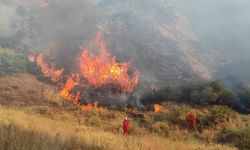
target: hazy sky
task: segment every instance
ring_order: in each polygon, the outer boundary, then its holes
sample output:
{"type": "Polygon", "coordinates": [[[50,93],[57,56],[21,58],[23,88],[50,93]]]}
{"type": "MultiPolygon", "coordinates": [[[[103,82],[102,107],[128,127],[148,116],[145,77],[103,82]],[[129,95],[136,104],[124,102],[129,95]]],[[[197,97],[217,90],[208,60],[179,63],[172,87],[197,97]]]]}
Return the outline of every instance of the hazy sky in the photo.
{"type": "Polygon", "coordinates": [[[170,5],[183,13],[189,20],[192,26],[194,31],[206,40],[212,42],[223,49],[226,52],[230,52],[231,55],[241,55],[239,56],[250,58],[250,25],[250,0],[187,0],[172,0],[170,5]]]}
{"type": "Polygon", "coordinates": [[[250,63],[250,1],[248,0],[170,0],[170,5],[174,8],[183,13],[188,19],[194,31],[199,35],[202,40],[206,42],[216,50],[221,52],[222,56],[226,57],[231,62],[219,71],[224,76],[233,76],[244,81],[250,81],[250,71],[249,67],[250,63]]]}

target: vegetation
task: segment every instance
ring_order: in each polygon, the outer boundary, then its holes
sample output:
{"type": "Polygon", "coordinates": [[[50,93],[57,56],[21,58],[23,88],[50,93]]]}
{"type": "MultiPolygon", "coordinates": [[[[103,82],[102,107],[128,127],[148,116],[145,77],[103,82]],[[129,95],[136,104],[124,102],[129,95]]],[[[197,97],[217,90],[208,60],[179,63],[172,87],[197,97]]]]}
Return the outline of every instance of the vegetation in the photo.
{"type": "Polygon", "coordinates": [[[243,102],[248,109],[250,109],[250,88],[246,88],[241,94],[240,97],[243,101],[244,99],[244,102],[243,102]]]}
{"type": "MultiPolygon", "coordinates": [[[[136,109],[123,109],[119,110],[100,107],[89,111],[82,111],[79,107],[71,105],[71,103],[62,99],[59,94],[57,87],[38,80],[36,76],[22,72],[33,72],[33,74],[39,74],[36,66],[29,63],[23,55],[1,50],[0,53],[0,137],[0,149],[46,149],[93,149],[99,150],[104,149],[111,150],[119,149],[124,150],[129,149],[133,150],[144,149],[237,149],[249,149],[250,137],[250,115],[241,115],[230,108],[235,97],[234,93],[226,89],[220,81],[202,82],[193,82],[178,86],[169,86],[160,90],[154,95],[156,99],[161,100],[161,110],[157,113],[151,111],[143,112],[136,109]],[[129,117],[131,124],[131,131],[128,137],[124,136],[122,130],[122,122],[126,115],[129,117]],[[197,116],[197,130],[189,130],[188,115],[191,112],[197,116]],[[2,66],[8,66],[6,69],[2,66]]],[[[250,105],[250,90],[245,90],[240,96],[245,100],[246,106],[250,105]]]]}
{"type": "Polygon", "coordinates": [[[177,86],[172,86],[166,87],[157,92],[155,96],[158,97],[155,99],[169,100],[186,102],[190,104],[200,105],[219,104],[224,104],[229,105],[233,104],[234,97],[234,93],[226,89],[222,83],[218,81],[213,81],[209,82],[193,82],[187,83],[183,85],[177,86]]]}
{"type": "Polygon", "coordinates": [[[10,75],[18,73],[23,73],[27,71],[27,61],[25,57],[21,54],[16,53],[9,51],[1,49],[0,50],[0,77],[3,76],[10,75]]]}
{"type": "Polygon", "coordinates": [[[225,142],[230,143],[236,145],[241,149],[248,150],[246,149],[250,149],[250,127],[245,127],[247,128],[239,129],[226,129],[222,131],[219,135],[219,139],[221,142],[225,142]]]}
{"type": "Polygon", "coordinates": [[[213,123],[217,124],[221,122],[229,121],[230,117],[231,119],[233,114],[232,111],[229,107],[225,106],[214,106],[211,108],[211,112],[210,119],[211,119],[213,123]]]}
{"type": "MultiPolygon", "coordinates": [[[[72,112],[56,112],[49,116],[41,114],[36,111],[27,113],[25,107],[24,109],[8,108],[1,107],[0,116],[0,149],[40,149],[44,150],[51,149],[91,149],[102,150],[100,149],[114,150],[119,149],[124,150],[128,149],[132,150],[145,149],[164,149],[168,148],[175,149],[224,149],[235,149],[235,147],[217,144],[210,144],[204,141],[198,141],[191,138],[187,140],[177,137],[187,137],[187,134],[182,134],[186,132],[178,131],[174,132],[168,129],[172,128],[165,123],[157,122],[154,123],[154,128],[160,132],[165,131],[161,134],[155,134],[147,133],[147,131],[142,128],[138,128],[141,132],[132,133],[127,137],[122,135],[122,129],[117,132],[113,129],[113,131],[104,131],[110,124],[106,125],[103,120],[99,127],[93,126],[87,126],[84,124],[79,124],[72,112]],[[171,137],[175,137],[179,140],[175,140],[171,137]],[[166,136],[162,134],[166,132],[166,136]]],[[[112,112],[116,114],[121,112],[112,112]]],[[[106,117],[101,119],[106,120],[106,117]]],[[[84,118],[85,116],[80,116],[84,118]]]]}

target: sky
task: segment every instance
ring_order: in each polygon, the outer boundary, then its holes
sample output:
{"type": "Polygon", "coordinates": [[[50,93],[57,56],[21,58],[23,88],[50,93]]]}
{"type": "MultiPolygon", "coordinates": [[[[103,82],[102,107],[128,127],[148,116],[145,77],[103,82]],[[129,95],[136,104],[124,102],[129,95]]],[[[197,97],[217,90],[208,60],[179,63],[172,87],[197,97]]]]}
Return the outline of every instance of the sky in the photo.
{"type": "Polygon", "coordinates": [[[250,59],[250,1],[248,0],[184,0],[170,0],[170,4],[173,8],[178,10],[187,17],[192,28],[199,37],[203,42],[207,43],[214,49],[218,51],[227,59],[231,62],[224,68],[222,68],[220,74],[223,74],[223,76],[235,76],[239,78],[249,79],[250,73],[249,69],[250,59]]]}
{"type": "Polygon", "coordinates": [[[250,0],[187,0],[189,1],[183,0],[172,0],[170,2],[172,7],[180,11],[188,18],[191,25],[193,29],[200,37],[209,42],[216,42],[214,43],[223,48],[220,49],[228,53],[229,51],[231,55],[245,56],[244,57],[250,58],[250,55],[245,55],[250,53],[250,16],[250,0]]]}

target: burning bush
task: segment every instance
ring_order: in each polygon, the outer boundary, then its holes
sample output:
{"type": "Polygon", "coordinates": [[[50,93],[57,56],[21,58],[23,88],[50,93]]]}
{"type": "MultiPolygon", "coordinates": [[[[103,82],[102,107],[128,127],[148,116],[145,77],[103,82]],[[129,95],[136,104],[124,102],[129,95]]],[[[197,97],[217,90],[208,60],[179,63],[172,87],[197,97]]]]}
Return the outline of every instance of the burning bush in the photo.
{"type": "MultiPolygon", "coordinates": [[[[139,71],[135,70],[132,77],[129,72],[130,63],[122,63],[117,60],[107,49],[104,40],[103,33],[98,33],[96,37],[96,44],[99,49],[99,55],[94,55],[89,49],[83,49],[78,59],[79,65],[80,70],[73,71],[68,75],[64,73],[64,69],[57,69],[55,63],[49,63],[45,61],[42,54],[40,54],[37,56],[30,55],[28,58],[30,62],[36,63],[41,70],[42,75],[50,78],[53,82],[58,84],[63,85],[63,87],[60,93],[64,98],[71,101],[77,105],[84,103],[88,103],[84,100],[89,99],[93,99],[93,95],[90,94],[99,95],[93,93],[104,93],[109,96],[119,94],[125,94],[133,92],[138,82],[139,78],[139,71]],[[66,77],[66,83],[64,81],[66,77]]],[[[84,108],[91,105],[90,104],[82,107],[84,108]]]]}

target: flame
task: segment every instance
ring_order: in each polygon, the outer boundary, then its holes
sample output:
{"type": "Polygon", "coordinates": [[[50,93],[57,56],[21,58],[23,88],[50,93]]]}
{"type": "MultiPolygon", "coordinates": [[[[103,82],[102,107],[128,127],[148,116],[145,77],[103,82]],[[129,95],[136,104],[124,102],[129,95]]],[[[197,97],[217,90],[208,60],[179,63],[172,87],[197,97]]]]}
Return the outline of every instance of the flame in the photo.
{"type": "Polygon", "coordinates": [[[78,74],[70,74],[72,75],[68,76],[66,83],[64,87],[60,92],[60,93],[65,99],[70,100],[74,102],[74,104],[79,104],[80,102],[79,103],[80,98],[79,98],[81,93],[79,92],[81,91],[77,91],[75,95],[71,94],[70,92],[77,84],[78,86],[80,82],[80,78],[78,74]]]}
{"type": "Polygon", "coordinates": [[[154,112],[159,112],[160,111],[162,106],[159,104],[154,104],[154,112]]]}
{"type": "Polygon", "coordinates": [[[139,75],[139,71],[137,70],[134,72],[132,77],[129,76],[128,71],[130,64],[128,63],[121,63],[117,62],[116,58],[113,56],[111,54],[106,48],[106,44],[104,42],[102,33],[98,33],[96,37],[96,43],[99,48],[99,55],[96,56],[91,53],[89,49],[84,49],[81,54],[79,60],[80,60],[80,64],[79,64],[83,75],[93,87],[97,88],[102,87],[105,85],[112,84],[117,85],[121,88],[122,92],[132,92],[137,84],[138,82],[139,75]]]}
{"type": "MultiPolygon", "coordinates": [[[[30,62],[37,63],[37,65],[40,69],[43,76],[48,77],[53,81],[58,84],[63,85],[61,89],[60,94],[62,96],[67,100],[71,100],[74,104],[79,105],[82,98],[81,90],[84,90],[85,87],[103,88],[107,85],[111,85],[118,89],[117,91],[125,93],[129,93],[133,91],[138,83],[139,75],[139,71],[135,70],[132,76],[127,72],[129,72],[130,62],[124,63],[118,62],[116,58],[107,50],[107,47],[104,41],[104,33],[97,33],[95,41],[99,50],[99,54],[97,55],[92,54],[89,49],[86,48],[82,50],[78,59],[79,63],[80,70],[65,76],[63,76],[64,69],[56,69],[56,65],[53,63],[48,63],[44,61],[42,53],[37,56],[31,55],[27,57],[30,62]],[[82,89],[75,92],[76,86],[82,89]]],[[[97,103],[93,104],[95,105],[90,104],[81,106],[82,110],[90,110],[97,107],[97,103]]]]}
{"type": "Polygon", "coordinates": [[[80,108],[85,111],[93,110],[94,108],[95,107],[91,104],[86,104],[88,105],[84,105],[80,108]]]}
{"type": "Polygon", "coordinates": [[[36,57],[34,55],[30,55],[29,54],[28,59],[31,63],[34,63],[36,61],[36,57]]]}
{"type": "Polygon", "coordinates": [[[63,74],[64,69],[59,69],[57,70],[54,63],[49,64],[44,62],[43,57],[44,56],[40,53],[36,58],[34,55],[30,55],[28,56],[28,60],[33,63],[36,62],[38,66],[41,70],[41,72],[43,76],[48,77],[54,82],[58,82],[61,78],[62,72],[63,74]]]}

